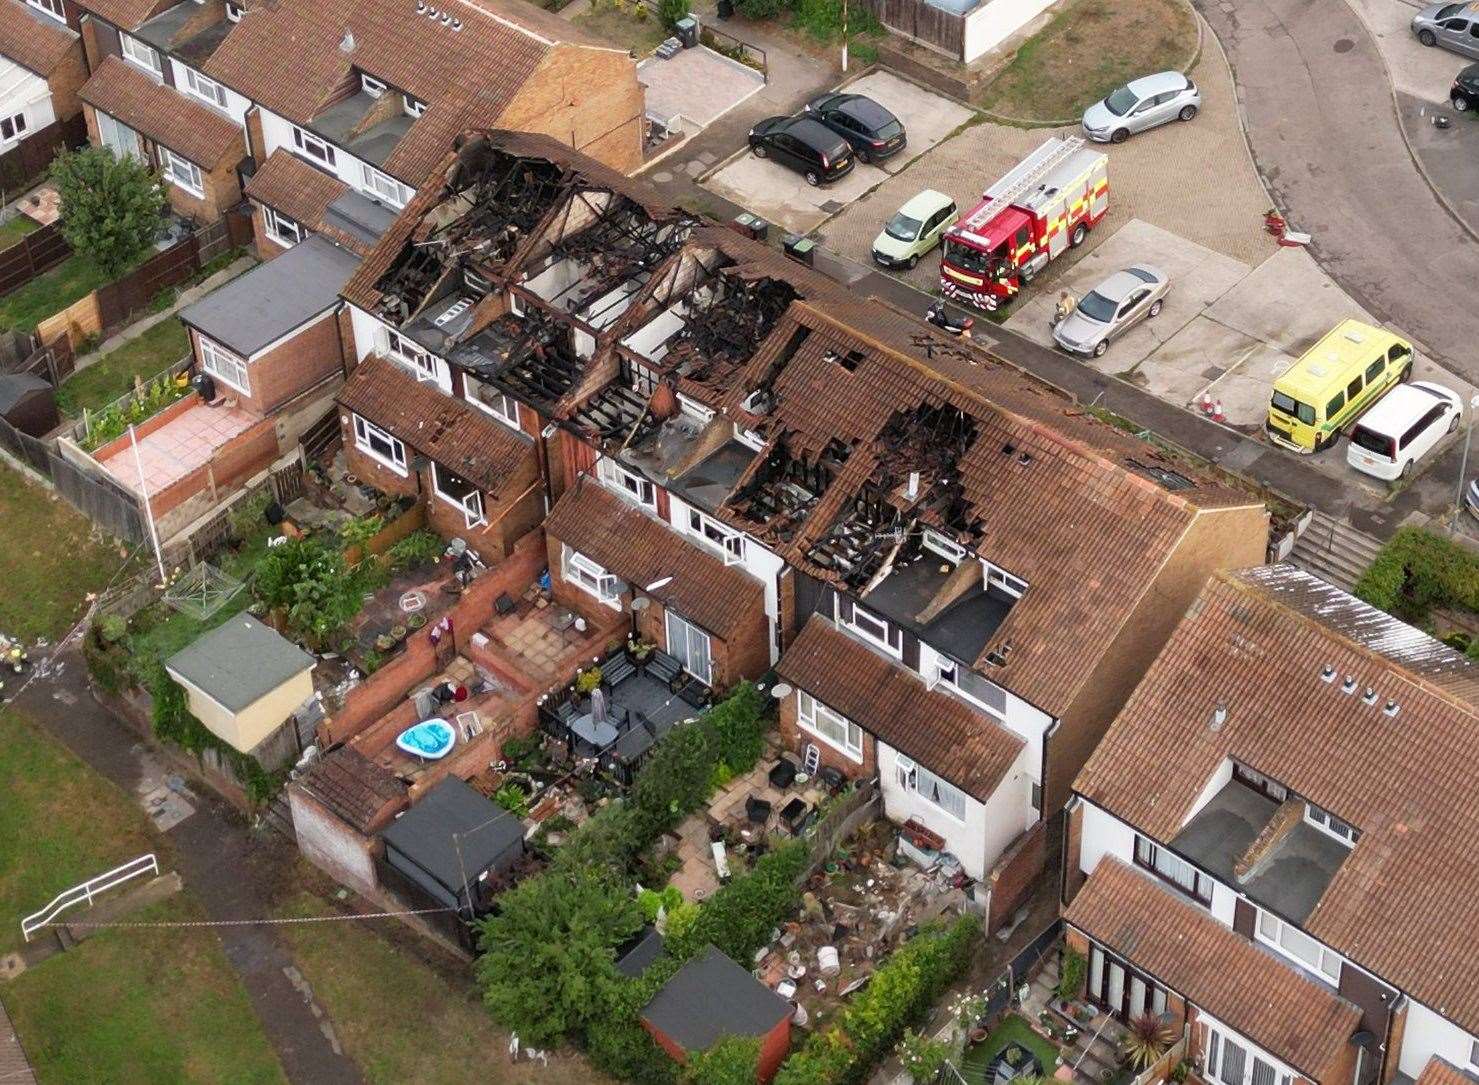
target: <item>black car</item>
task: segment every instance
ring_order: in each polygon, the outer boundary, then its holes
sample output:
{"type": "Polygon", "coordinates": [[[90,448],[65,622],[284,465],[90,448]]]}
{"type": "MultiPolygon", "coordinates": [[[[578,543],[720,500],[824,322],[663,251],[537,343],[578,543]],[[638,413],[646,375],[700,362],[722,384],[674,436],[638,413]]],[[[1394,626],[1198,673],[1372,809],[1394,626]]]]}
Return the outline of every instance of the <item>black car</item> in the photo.
{"type": "Polygon", "coordinates": [[[802,115],[794,117],[777,116],[762,120],[749,131],[749,144],[754,154],[759,158],[773,157],[779,162],[804,174],[808,184],[815,185],[829,183],[847,174],[853,168],[854,158],[847,141],[814,119],[802,115]]]}
{"type": "Polygon", "coordinates": [[[1479,106],[1479,64],[1471,64],[1462,69],[1457,75],[1450,91],[1450,100],[1454,109],[1459,112],[1475,111],[1479,106]]]}
{"type": "Polygon", "coordinates": [[[891,112],[872,99],[862,95],[846,93],[828,93],[814,99],[805,106],[805,113],[814,117],[846,139],[863,163],[885,159],[903,149],[908,141],[904,126],[891,112]]]}

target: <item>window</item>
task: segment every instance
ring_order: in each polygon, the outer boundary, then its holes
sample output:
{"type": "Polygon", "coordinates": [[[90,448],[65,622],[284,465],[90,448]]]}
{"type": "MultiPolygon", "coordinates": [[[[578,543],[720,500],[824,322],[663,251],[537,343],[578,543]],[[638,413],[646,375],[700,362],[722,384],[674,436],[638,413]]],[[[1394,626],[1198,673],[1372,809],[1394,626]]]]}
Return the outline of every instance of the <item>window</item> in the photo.
{"type": "Polygon", "coordinates": [[[517,400],[492,386],[469,375],[464,373],[464,385],[468,401],[480,409],[517,431],[521,431],[519,408],[517,400]]]}
{"type": "Polygon", "coordinates": [[[1136,864],[1156,874],[1162,879],[1204,905],[1210,906],[1213,892],[1213,880],[1189,863],[1145,837],[1137,834],[1135,844],[1135,860],[1136,864]]]}
{"type": "Polygon", "coordinates": [[[436,359],[408,338],[393,330],[386,328],[385,333],[385,349],[390,356],[412,370],[418,381],[437,381],[438,375],[436,359]]]}
{"type": "Polygon", "coordinates": [[[921,540],[923,548],[957,564],[965,558],[967,553],[966,549],[953,541],[933,531],[925,530],[921,540]]]}
{"type": "Polygon", "coordinates": [[[608,573],[604,568],[567,545],[562,548],[564,576],[567,580],[596,597],[605,604],[619,609],[619,583],[616,577],[608,573]]]}
{"type": "Polygon", "coordinates": [[[1011,596],[1018,598],[1025,592],[1028,586],[1026,581],[1007,573],[1003,570],[987,562],[983,562],[988,586],[993,586],[1011,596]]]}
{"type": "Polygon", "coordinates": [[[204,193],[202,173],[198,167],[193,163],[161,145],[157,145],[160,167],[167,180],[197,197],[203,197],[204,193]]]}
{"type": "Polygon", "coordinates": [[[1338,414],[1345,404],[1345,394],[1343,391],[1338,393],[1329,402],[1326,407],[1325,416],[1327,420],[1331,420],[1338,414]]]}
{"type": "Polygon", "coordinates": [[[120,34],[122,54],[127,60],[157,76],[162,76],[162,63],[159,55],[154,49],[128,34],[120,34]]]}
{"type": "Polygon", "coordinates": [[[1332,814],[1312,804],[1306,803],[1305,820],[1328,834],[1349,845],[1354,845],[1358,834],[1355,828],[1332,814]]]}
{"type": "Polygon", "coordinates": [[[937,655],[935,659],[935,682],[942,682],[953,687],[957,685],[959,666],[957,662],[947,657],[937,655]]]}
{"type": "Polygon", "coordinates": [[[360,80],[362,90],[371,97],[377,99],[381,97],[387,89],[386,83],[367,74],[361,73],[360,80]]]}
{"type": "Polygon", "coordinates": [[[1257,924],[1257,935],[1260,940],[1319,973],[1331,983],[1338,985],[1341,973],[1341,958],[1293,925],[1283,921],[1271,913],[1260,909],[1257,924]]]}
{"type": "Polygon", "coordinates": [[[294,147],[312,161],[332,169],[335,165],[335,152],[333,147],[302,129],[294,126],[293,131],[294,147]]]}
{"type": "Polygon", "coordinates": [[[688,509],[688,522],[689,532],[697,538],[721,552],[726,565],[744,562],[745,555],[743,534],[726,527],[696,509],[688,509]]]}
{"type": "Polygon", "coordinates": [[[277,243],[285,247],[290,247],[303,239],[303,228],[294,220],[270,207],[264,206],[263,211],[267,234],[277,243]]]}
{"type": "Polygon", "coordinates": [[[1380,377],[1385,369],[1385,358],[1379,357],[1369,365],[1364,374],[1365,380],[1368,385],[1380,377]]]}
{"type": "Polygon", "coordinates": [[[1273,801],[1282,803],[1287,797],[1288,793],[1285,787],[1259,772],[1240,764],[1234,764],[1233,769],[1234,778],[1245,785],[1261,793],[1273,801]]]}
{"type": "Polygon", "coordinates": [[[706,686],[710,685],[712,680],[710,642],[706,632],[681,617],[669,607],[665,613],[665,624],[668,653],[680,661],[682,668],[706,686]]]}
{"type": "Polygon", "coordinates": [[[818,737],[853,760],[861,763],[863,758],[862,731],[858,725],[838,714],[805,692],[798,691],[798,720],[802,729],[818,737]]]}
{"type": "Polygon", "coordinates": [[[868,612],[854,603],[852,607],[851,619],[843,621],[845,625],[864,639],[882,648],[897,657],[902,655],[901,638],[897,630],[892,628],[888,622],[868,612]]]}
{"type": "Polygon", "coordinates": [[[208,338],[197,334],[197,340],[203,368],[210,374],[230,387],[244,395],[251,395],[248,373],[246,362],[238,356],[226,350],[208,338]]]}
{"type": "Polygon", "coordinates": [[[227,107],[227,93],[223,86],[208,78],[193,69],[184,67],[186,89],[193,95],[223,110],[227,107]]]}
{"type": "Polygon", "coordinates": [[[228,1],[225,6],[225,14],[228,21],[235,23],[240,21],[243,13],[243,9],[240,4],[228,1]]]}
{"type": "Polygon", "coordinates": [[[900,786],[925,798],[956,820],[964,822],[966,797],[964,793],[933,773],[901,754],[896,754],[896,774],[900,786]]]}
{"type": "Polygon", "coordinates": [[[426,107],[426,103],[410,95],[403,95],[402,99],[404,112],[408,115],[414,118],[419,118],[423,113],[426,107]]]}
{"type": "Polygon", "coordinates": [[[439,497],[462,511],[467,528],[474,528],[486,524],[481,493],[475,485],[433,461],[432,466],[433,489],[439,497]]]}
{"type": "Polygon", "coordinates": [[[116,158],[120,159],[129,154],[142,161],[143,155],[140,142],[136,132],[105,113],[99,111],[95,113],[100,137],[104,146],[112,150],[116,158]]]}
{"type": "Polygon", "coordinates": [[[408,474],[406,452],[404,444],[390,434],[355,414],[353,420],[357,448],[382,464],[404,476],[408,474]]]}
{"type": "Polygon", "coordinates": [[[1354,401],[1361,393],[1363,386],[1363,380],[1362,376],[1358,374],[1349,384],[1347,390],[1347,395],[1348,399],[1354,401]]]}
{"type": "Polygon", "coordinates": [[[1479,1068],[1479,1040],[1475,1040],[1471,1044],[1469,1055],[1469,1062],[1472,1067],[1479,1068]]]}
{"type": "Polygon", "coordinates": [[[65,23],[66,15],[63,0],[25,0],[29,5],[65,23]]]}
{"type": "Polygon", "coordinates": [[[363,189],[372,196],[382,199],[396,208],[402,208],[407,201],[404,186],[389,176],[367,165],[362,164],[363,189]]]}
{"type": "Polygon", "coordinates": [[[1291,1085],[1292,1076],[1244,1044],[1235,1040],[1220,1028],[1208,1025],[1206,1064],[1207,1078],[1216,1085],[1291,1085]]]}
{"type": "Polygon", "coordinates": [[[645,507],[656,509],[655,489],[652,483],[641,476],[625,469],[609,457],[602,456],[597,462],[598,476],[607,488],[645,507]]]}
{"type": "Polygon", "coordinates": [[[27,129],[27,122],[24,112],[5,117],[0,117],[0,143],[8,143],[20,139],[27,129]]]}

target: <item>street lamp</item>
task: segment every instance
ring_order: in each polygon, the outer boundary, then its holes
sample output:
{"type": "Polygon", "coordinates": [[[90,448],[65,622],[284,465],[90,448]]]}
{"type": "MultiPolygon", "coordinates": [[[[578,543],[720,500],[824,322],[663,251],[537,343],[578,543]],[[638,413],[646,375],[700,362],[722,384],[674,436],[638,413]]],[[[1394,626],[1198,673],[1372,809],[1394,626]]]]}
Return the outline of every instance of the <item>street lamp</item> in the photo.
{"type": "Polygon", "coordinates": [[[1457,520],[1463,509],[1464,493],[1467,469],[1467,463],[1471,444],[1475,412],[1479,410],[1479,392],[1471,395],[1470,404],[1470,413],[1465,432],[1465,437],[1460,469],[1457,482],[1456,500],[1450,525],[1450,531],[1456,530],[1457,520]]]}

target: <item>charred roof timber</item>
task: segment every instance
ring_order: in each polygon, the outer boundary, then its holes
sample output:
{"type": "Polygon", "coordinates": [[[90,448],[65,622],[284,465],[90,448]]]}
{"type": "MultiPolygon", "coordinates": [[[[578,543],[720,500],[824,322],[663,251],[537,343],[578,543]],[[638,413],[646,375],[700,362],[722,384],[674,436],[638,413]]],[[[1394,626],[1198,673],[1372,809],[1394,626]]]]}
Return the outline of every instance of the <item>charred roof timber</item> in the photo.
{"type": "Polygon", "coordinates": [[[686,324],[675,336],[663,364],[703,386],[721,386],[751,358],[798,293],[790,283],[770,278],[748,280],[722,272],[712,283],[694,291],[689,300],[686,324]]]}
{"type": "Polygon", "coordinates": [[[794,456],[783,442],[779,443],[751,474],[749,480],[737,488],[727,505],[737,514],[759,526],[756,533],[763,539],[789,541],[794,538],[811,509],[831,484],[851,453],[850,447],[834,437],[814,463],[794,456]]]}

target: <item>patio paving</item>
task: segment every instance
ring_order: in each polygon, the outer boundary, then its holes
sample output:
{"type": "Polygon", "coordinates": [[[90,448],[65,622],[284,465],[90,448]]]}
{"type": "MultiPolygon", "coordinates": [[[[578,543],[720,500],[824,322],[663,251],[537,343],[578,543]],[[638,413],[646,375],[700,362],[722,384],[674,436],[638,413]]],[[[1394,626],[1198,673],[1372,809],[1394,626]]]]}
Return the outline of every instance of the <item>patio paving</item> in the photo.
{"type": "Polygon", "coordinates": [[[139,464],[135,462],[132,445],[128,443],[98,463],[133,492],[138,492],[141,465],[144,480],[151,494],[159,492],[209,462],[219,448],[257,423],[259,419],[238,408],[219,407],[213,408],[197,400],[197,405],[183,412],[148,435],[138,439],[139,464]]]}
{"type": "Polygon", "coordinates": [[[585,632],[577,630],[574,623],[575,612],[561,606],[536,584],[530,584],[520,595],[511,613],[493,616],[481,629],[500,655],[517,666],[533,685],[543,688],[568,677],[567,671],[571,661],[604,657],[606,645],[627,627],[629,620],[609,610],[606,615],[578,614],[588,623],[585,632]]]}

